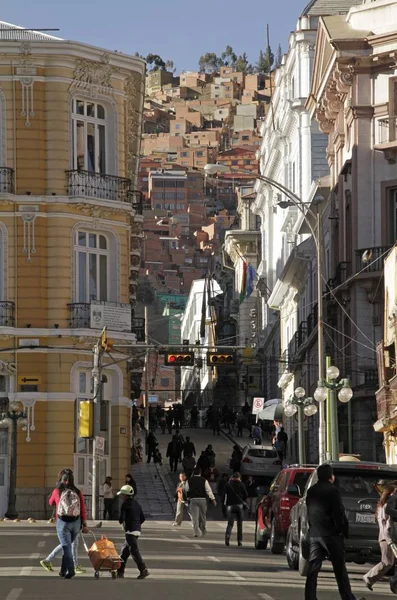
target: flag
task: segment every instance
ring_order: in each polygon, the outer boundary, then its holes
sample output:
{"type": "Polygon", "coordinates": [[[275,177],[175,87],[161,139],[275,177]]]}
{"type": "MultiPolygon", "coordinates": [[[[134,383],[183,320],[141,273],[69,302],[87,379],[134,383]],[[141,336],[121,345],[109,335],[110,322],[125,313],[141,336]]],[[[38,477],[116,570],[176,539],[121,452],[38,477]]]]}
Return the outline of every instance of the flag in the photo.
{"type": "Polygon", "coordinates": [[[246,296],[247,276],[247,264],[245,260],[241,258],[242,263],[241,268],[241,277],[239,289],[240,296],[239,300],[241,305],[244,300],[246,296]]]}
{"type": "Polygon", "coordinates": [[[250,263],[247,268],[246,287],[246,297],[249,298],[252,294],[254,290],[254,281],[257,274],[256,270],[250,263]]]}

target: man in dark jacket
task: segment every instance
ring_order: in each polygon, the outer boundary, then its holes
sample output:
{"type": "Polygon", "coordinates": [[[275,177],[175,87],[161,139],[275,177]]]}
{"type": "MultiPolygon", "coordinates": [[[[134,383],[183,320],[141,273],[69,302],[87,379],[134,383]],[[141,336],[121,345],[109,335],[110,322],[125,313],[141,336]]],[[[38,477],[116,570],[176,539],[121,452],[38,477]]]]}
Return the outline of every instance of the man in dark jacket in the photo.
{"type": "Polygon", "coordinates": [[[343,600],[356,600],[351,588],[344,557],[344,537],[348,538],[348,524],[340,492],[333,484],[335,479],[332,468],[329,464],[321,464],[317,470],[318,482],[308,490],[306,498],[307,514],[309,530],[310,549],[308,570],[305,591],[305,600],[316,600],[317,580],[323,561],[328,557],[332,564],[340,595],[343,600]]]}
{"type": "Polygon", "coordinates": [[[170,468],[171,472],[176,472],[178,464],[181,458],[181,445],[177,435],[174,435],[171,441],[169,442],[166,455],[169,460],[170,468]]]}
{"type": "Polygon", "coordinates": [[[240,473],[235,472],[226,485],[224,491],[223,502],[226,507],[226,512],[228,521],[225,536],[225,543],[228,547],[230,543],[230,539],[235,519],[237,522],[237,536],[238,546],[242,546],[243,522],[243,511],[245,506],[245,502],[248,496],[245,485],[242,483],[240,473]]]}
{"type": "Polygon", "coordinates": [[[133,488],[129,485],[124,485],[117,494],[121,496],[123,502],[121,508],[119,522],[123,525],[126,539],[123,545],[120,555],[122,563],[118,573],[118,578],[123,578],[126,565],[129,556],[132,556],[140,572],[137,579],[144,579],[150,574],[140,553],[138,545],[139,536],[141,535],[141,526],[145,519],[141,506],[134,498],[134,493],[133,488]]]}
{"type": "Polygon", "coordinates": [[[196,451],[194,443],[189,439],[191,438],[187,436],[185,441],[183,445],[183,456],[185,457],[191,454],[192,456],[196,456],[196,451]]]}

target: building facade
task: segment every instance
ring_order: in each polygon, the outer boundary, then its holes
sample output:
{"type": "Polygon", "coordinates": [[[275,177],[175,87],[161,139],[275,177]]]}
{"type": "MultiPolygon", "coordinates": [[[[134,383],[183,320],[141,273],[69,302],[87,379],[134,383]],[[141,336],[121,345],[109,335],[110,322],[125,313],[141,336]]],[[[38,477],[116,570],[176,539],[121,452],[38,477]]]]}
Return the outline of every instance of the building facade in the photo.
{"type": "MultiPolygon", "coordinates": [[[[92,440],[78,438],[80,401],[91,398],[92,348],[105,324],[114,343],[134,344],[136,338],[131,329],[139,262],[142,219],[136,188],[144,88],[145,63],[140,59],[16,28],[3,25],[0,29],[0,42],[2,54],[0,97],[0,340],[2,359],[1,381],[3,409],[14,400],[28,415],[27,431],[18,431],[17,509],[21,515],[45,517],[48,494],[61,468],[74,467],[77,485],[87,494],[91,494],[92,440]]],[[[105,456],[100,469],[101,476],[112,474],[116,485],[121,484],[130,460],[131,401],[129,376],[126,363],[115,366],[105,359],[106,375],[101,420],[101,434],[105,439],[105,456]]],[[[9,473],[8,432],[6,428],[2,433],[0,468],[0,515],[4,514],[7,502],[9,473]]]]}

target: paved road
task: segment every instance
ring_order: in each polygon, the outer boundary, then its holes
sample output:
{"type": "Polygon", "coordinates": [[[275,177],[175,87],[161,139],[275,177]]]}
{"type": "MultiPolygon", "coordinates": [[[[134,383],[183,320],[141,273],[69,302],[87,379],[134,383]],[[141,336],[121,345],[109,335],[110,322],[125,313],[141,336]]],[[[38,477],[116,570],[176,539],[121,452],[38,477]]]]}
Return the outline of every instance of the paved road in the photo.
{"type": "MultiPolygon", "coordinates": [[[[108,600],[112,598],[144,598],[148,600],[173,600],[187,597],[191,600],[201,600],[209,596],[213,600],[303,600],[304,579],[297,573],[289,570],[284,556],[273,556],[268,552],[253,550],[253,536],[254,526],[251,522],[245,525],[244,547],[238,548],[235,543],[227,549],[224,545],[224,523],[209,522],[207,537],[198,539],[192,538],[192,530],[187,522],[177,529],[170,527],[169,523],[162,521],[150,521],[144,528],[140,544],[150,572],[150,577],[144,581],[135,581],[137,572],[134,564],[127,566],[126,579],[113,582],[105,572],[99,581],[95,581],[86,556],[81,548],[80,561],[87,569],[87,573],[69,581],[61,580],[56,573],[46,573],[39,565],[39,560],[45,557],[57,542],[53,527],[39,527],[21,524],[0,524],[0,600],[71,600],[86,600],[91,597],[97,600],[108,600]]],[[[386,583],[381,583],[372,594],[364,588],[361,579],[366,567],[351,565],[349,569],[354,591],[358,598],[365,596],[374,600],[385,600],[392,597],[386,583]]],[[[332,573],[328,565],[319,577],[319,600],[333,600],[339,597],[332,573]]],[[[118,546],[122,541],[122,532],[117,528],[103,530],[118,546]]]]}

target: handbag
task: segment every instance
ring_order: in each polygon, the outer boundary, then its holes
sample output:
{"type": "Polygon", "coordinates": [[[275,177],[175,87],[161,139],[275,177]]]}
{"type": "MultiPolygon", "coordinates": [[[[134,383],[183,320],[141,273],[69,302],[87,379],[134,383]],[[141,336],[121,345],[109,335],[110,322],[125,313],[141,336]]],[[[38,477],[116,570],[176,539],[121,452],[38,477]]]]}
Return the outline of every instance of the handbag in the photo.
{"type": "Polygon", "coordinates": [[[239,501],[243,506],[244,511],[245,510],[248,510],[248,506],[244,500],[239,496],[230,482],[228,482],[228,484],[239,501]]]}

